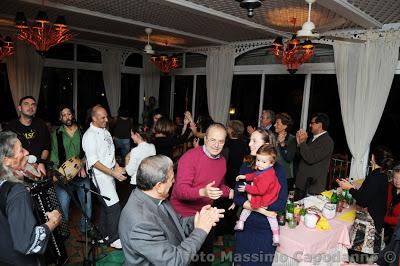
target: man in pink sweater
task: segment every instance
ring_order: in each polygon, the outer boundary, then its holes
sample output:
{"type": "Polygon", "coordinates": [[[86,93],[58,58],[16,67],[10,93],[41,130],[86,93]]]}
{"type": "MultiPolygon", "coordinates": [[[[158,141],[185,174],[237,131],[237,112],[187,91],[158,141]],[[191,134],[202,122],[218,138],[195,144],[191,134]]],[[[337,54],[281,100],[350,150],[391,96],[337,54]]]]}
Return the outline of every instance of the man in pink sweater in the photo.
{"type": "MultiPolygon", "coordinates": [[[[233,191],[224,184],[224,178],[226,171],[226,161],[220,154],[223,148],[227,134],[225,127],[222,124],[216,123],[209,126],[206,132],[204,140],[205,145],[190,150],[183,155],[178,163],[178,168],[175,182],[170,202],[177,213],[185,217],[195,215],[197,211],[201,210],[202,206],[213,203],[213,201],[221,197],[226,197],[233,198],[233,191]]],[[[212,253],[212,245],[214,237],[211,232],[203,245],[201,252],[212,253]]],[[[203,261],[200,265],[209,265],[212,263],[203,261]]],[[[198,256],[204,258],[207,256],[198,256]]]]}

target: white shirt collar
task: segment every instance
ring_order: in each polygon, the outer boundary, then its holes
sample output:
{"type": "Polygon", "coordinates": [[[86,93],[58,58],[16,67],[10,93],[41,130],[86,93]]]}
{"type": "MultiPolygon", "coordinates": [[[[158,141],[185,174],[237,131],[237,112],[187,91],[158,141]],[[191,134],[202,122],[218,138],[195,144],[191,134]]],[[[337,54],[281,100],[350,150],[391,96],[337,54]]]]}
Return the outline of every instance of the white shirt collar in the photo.
{"type": "Polygon", "coordinates": [[[96,131],[99,132],[103,132],[108,129],[104,128],[101,128],[97,127],[91,122],[90,124],[90,128],[91,128],[96,131]]]}
{"type": "Polygon", "coordinates": [[[326,131],[324,131],[318,134],[313,136],[312,142],[319,137],[328,132],[326,131]]]}
{"type": "Polygon", "coordinates": [[[201,146],[203,147],[203,151],[208,158],[215,160],[220,158],[220,154],[219,154],[216,156],[211,155],[207,150],[206,147],[206,145],[201,146]]]}

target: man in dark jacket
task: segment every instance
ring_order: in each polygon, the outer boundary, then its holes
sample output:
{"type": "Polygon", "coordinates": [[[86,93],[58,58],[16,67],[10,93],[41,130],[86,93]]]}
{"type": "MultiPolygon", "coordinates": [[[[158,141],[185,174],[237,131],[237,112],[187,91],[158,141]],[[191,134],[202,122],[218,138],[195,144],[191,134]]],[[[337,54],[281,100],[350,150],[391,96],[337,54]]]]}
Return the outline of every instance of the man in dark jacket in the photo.
{"type": "Polygon", "coordinates": [[[327,131],[329,124],[329,116],[323,113],[318,113],[313,115],[309,125],[312,134],[313,134],[312,138],[307,141],[308,135],[305,131],[301,129],[296,133],[296,137],[300,159],[298,170],[296,177],[296,187],[295,198],[298,199],[304,198],[307,194],[318,194],[325,190],[327,179],[327,174],[334,146],[334,143],[327,131]]]}

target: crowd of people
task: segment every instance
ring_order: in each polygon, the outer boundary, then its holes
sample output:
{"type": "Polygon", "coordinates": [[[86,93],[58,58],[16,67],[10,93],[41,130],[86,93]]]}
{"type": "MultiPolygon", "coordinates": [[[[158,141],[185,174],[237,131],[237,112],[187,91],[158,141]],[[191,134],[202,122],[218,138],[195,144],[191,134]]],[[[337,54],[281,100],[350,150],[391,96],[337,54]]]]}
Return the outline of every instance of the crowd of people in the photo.
{"type": "MultiPolygon", "coordinates": [[[[328,133],[329,117],[323,113],[312,114],[308,131],[301,129],[293,132],[295,122],[288,113],[275,114],[272,110],[263,110],[259,127],[246,126],[239,120],[230,120],[226,126],[206,116],[199,116],[196,121],[189,112],[185,112],[182,119],[175,119],[176,123],[156,108],[155,98],[151,96],[143,114],[143,124],[134,124],[124,107],[120,107],[117,118],[110,118],[105,108],[100,105],[93,106],[90,111],[91,121],[85,132],[74,118],[74,110],[68,106],[59,106],[59,126],[50,132],[43,121],[36,117],[36,99],[31,96],[21,98],[18,108],[19,117],[9,122],[0,134],[0,259],[0,265],[46,265],[44,255],[52,232],[63,220],[69,222],[70,201],[74,201],[82,214],[79,226],[81,233],[90,233],[99,242],[124,251],[125,265],[212,265],[207,254],[212,254],[214,244],[224,244],[220,240],[224,234],[234,234],[234,265],[271,265],[273,260],[261,262],[242,260],[248,254],[262,254],[274,256],[276,247],[280,245],[279,230],[276,214],[285,209],[289,191],[293,190],[295,200],[319,194],[327,188],[327,175],[335,143],[328,133]],[[46,178],[53,179],[60,209],[46,212],[47,220],[43,224],[37,220],[29,192],[30,183],[46,178]],[[121,203],[115,183],[126,181],[132,191],[124,207],[121,203]],[[92,187],[101,195],[92,207],[93,195],[87,191],[92,187]],[[95,222],[92,216],[93,207],[100,215],[95,222]],[[34,171],[35,180],[27,179],[28,173],[34,171]],[[185,149],[176,149],[184,144],[185,149]]],[[[350,234],[353,253],[380,254],[384,240],[388,243],[400,235],[398,223],[400,212],[400,163],[396,163],[388,148],[379,146],[371,150],[371,170],[358,190],[348,179],[337,180],[338,186],[349,191],[356,201],[358,213],[350,234]]]]}

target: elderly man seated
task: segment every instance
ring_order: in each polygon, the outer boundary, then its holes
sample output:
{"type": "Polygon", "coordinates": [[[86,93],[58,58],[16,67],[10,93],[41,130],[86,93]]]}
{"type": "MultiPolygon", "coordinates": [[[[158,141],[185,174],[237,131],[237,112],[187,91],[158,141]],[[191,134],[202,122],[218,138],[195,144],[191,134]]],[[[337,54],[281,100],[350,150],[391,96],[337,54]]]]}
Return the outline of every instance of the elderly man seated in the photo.
{"type": "Polygon", "coordinates": [[[174,182],[173,162],[168,157],[161,155],[155,155],[147,158],[142,161],[138,169],[137,176],[137,187],[130,196],[128,201],[121,214],[119,225],[119,234],[121,239],[126,265],[188,265],[197,253],[212,227],[222,218],[224,210],[213,208],[209,205],[203,207],[195,216],[183,218],[177,214],[167,200],[171,186],[174,182]]]}

